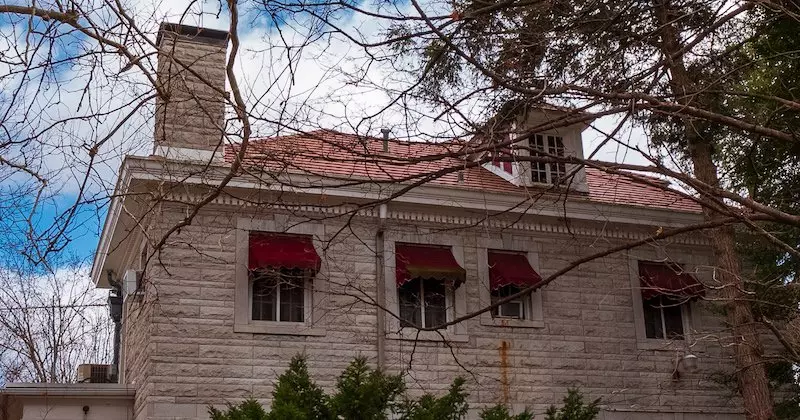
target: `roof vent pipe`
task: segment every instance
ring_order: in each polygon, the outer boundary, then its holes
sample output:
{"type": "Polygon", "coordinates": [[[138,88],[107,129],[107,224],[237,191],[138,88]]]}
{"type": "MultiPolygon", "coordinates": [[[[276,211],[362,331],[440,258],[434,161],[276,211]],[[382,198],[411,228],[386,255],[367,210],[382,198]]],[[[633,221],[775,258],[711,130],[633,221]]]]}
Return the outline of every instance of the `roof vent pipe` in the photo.
{"type": "Polygon", "coordinates": [[[388,152],[389,150],[389,135],[391,131],[391,130],[387,128],[383,128],[382,127],[381,132],[383,136],[383,152],[388,152]]]}

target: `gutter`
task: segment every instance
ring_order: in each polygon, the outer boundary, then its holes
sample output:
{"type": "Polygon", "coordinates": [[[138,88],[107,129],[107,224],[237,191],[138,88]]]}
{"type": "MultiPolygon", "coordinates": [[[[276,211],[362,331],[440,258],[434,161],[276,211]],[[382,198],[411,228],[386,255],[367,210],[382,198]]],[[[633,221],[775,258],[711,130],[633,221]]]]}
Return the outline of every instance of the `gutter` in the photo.
{"type": "Polygon", "coordinates": [[[114,325],[113,348],[113,357],[112,364],[111,381],[118,383],[120,379],[119,370],[120,365],[119,361],[120,357],[121,325],[122,319],[123,293],[121,282],[113,280],[113,273],[109,269],[108,274],[108,280],[113,289],[109,294],[108,300],[109,308],[109,314],[113,321],[114,325]]]}
{"type": "Polygon", "coordinates": [[[134,399],[136,391],[135,388],[125,385],[119,384],[82,383],[84,384],[49,384],[27,383],[10,383],[4,388],[0,390],[3,396],[28,397],[90,397],[94,398],[111,397],[130,399],[134,399]]]}
{"type": "Polygon", "coordinates": [[[385,310],[386,306],[385,289],[385,221],[388,213],[387,204],[384,203],[379,205],[379,215],[378,228],[376,231],[376,294],[376,339],[377,367],[379,371],[385,369],[385,342],[386,338],[385,329],[385,310]]]}

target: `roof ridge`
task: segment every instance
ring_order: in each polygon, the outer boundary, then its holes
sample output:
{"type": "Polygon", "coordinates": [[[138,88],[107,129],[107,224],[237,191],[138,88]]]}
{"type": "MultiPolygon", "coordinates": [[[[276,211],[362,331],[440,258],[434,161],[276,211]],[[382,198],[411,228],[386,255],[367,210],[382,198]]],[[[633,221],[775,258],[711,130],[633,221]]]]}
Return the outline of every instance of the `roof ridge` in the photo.
{"type": "MultiPolygon", "coordinates": [[[[348,137],[360,140],[365,139],[379,141],[383,141],[383,138],[371,135],[365,135],[354,133],[349,133],[327,128],[321,128],[305,132],[301,131],[291,134],[279,135],[275,136],[255,137],[251,137],[250,142],[263,142],[268,140],[285,139],[295,137],[312,137],[327,133],[332,135],[348,137]]],[[[443,145],[452,144],[463,145],[467,142],[458,137],[454,137],[437,142],[433,141],[417,140],[407,139],[409,140],[402,140],[395,137],[391,138],[387,139],[394,144],[435,145],[443,145]]],[[[236,143],[228,146],[237,146],[242,143],[236,143]]]]}

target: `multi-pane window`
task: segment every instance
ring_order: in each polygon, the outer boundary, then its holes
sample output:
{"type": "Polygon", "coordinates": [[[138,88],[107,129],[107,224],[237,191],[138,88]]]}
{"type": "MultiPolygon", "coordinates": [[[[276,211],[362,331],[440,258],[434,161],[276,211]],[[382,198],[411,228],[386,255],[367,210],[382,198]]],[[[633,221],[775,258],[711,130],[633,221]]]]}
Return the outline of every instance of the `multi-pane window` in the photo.
{"type": "Polygon", "coordinates": [[[444,281],[435,279],[414,278],[398,286],[398,292],[401,326],[418,326],[424,328],[438,326],[447,322],[447,293],[448,289],[444,281]]]}
{"type": "Polygon", "coordinates": [[[658,295],[643,301],[643,306],[645,329],[646,337],[660,339],[683,339],[684,334],[683,319],[683,313],[686,303],[663,295],[658,295]]]}
{"type": "Polygon", "coordinates": [[[303,269],[284,269],[275,270],[259,270],[253,274],[251,295],[252,303],[252,319],[263,321],[304,322],[305,304],[305,290],[306,276],[303,269]]]}
{"type": "MultiPolygon", "coordinates": [[[[525,298],[519,297],[493,308],[492,315],[494,317],[522,319],[526,318],[525,298]]],[[[507,285],[491,291],[491,303],[494,304],[499,301],[520,292],[521,291],[520,287],[513,285],[507,285]]]]}
{"type": "MultiPolygon", "coordinates": [[[[541,162],[532,162],[531,169],[532,181],[536,183],[557,184],[561,183],[566,175],[566,165],[562,162],[557,163],[541,162]]],[[[565,156],[565,151],[563,143],[563,138],[560,136],[540,134],[536,134],[530,139],[531,147],[531,156],[537,156],[536,150],[546,153],[550,156],[565,156]]]]}

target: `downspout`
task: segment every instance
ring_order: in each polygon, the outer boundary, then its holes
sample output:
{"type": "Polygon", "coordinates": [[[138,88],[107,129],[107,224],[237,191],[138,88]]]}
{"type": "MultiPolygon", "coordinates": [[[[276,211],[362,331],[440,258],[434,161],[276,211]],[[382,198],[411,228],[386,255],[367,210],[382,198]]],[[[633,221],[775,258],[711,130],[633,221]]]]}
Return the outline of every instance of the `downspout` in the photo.
{"type": "Polygon", "coordinates": [[[386,299],[385,296],[385,272],[384,268],[385,258],[385,233],[384,235],[385,220],[387,216],[387,204],[380,204],[378,226],[376,233],[376,314],[376,328],[377,366],[379,370],[385,369],[385,318],[386,299]]]}
{"type": "Polygon", "coordinates": [[[113,279],[112,271],[108,270],[108,280],[113,289],[110,291],[108,299],[109,313],[114,323],[113,350],[113,356],[111,370],[111,376],[110,381],[118,383],[120,378],[119,371],[120,344],[122,309],[123,300],[121,284],[113,279]]]}

